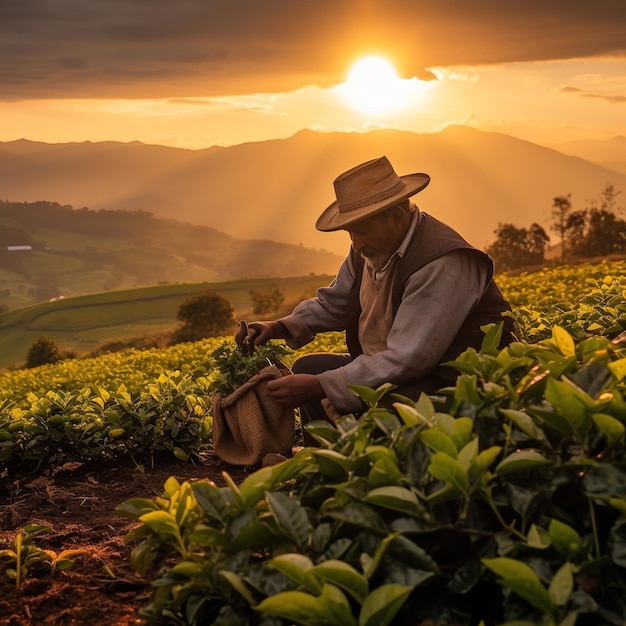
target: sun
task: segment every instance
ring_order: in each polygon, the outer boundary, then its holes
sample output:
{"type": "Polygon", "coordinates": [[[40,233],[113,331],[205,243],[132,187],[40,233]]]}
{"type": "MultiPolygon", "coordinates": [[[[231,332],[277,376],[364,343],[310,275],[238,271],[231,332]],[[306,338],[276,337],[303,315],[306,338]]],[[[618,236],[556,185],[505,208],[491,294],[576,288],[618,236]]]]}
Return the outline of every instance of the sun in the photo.
{"type": "Polygon", "coordinates": [[[392,64],[382,57],[370,56],[362,59],[355,63],[348,75],[345,83],[341,85],[341,90],[351,105],[366,114],[388,114],[397,109],[402,103],[405,91],[402,80],[398,78],[397,74],[392,64]]]}

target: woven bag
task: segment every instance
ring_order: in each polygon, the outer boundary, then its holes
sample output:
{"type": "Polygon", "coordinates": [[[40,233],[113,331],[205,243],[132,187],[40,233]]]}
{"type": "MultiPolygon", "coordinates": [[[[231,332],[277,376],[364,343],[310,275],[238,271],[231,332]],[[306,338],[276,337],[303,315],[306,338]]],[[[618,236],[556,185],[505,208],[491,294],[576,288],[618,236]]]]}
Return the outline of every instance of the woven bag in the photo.
{"type": "Polygon", "coordinates": [[[259,464],[265,455],[271,453],[280,454],[286,457],[291,456],[295,438],[295,417],[294,410],[280,406],[270,395],[267,389],[267,382],[292,373],[284,364],[267,366],[232,393],[226,396],[218,392],[213,396],[213,443],[216,455],[226,463],[246,466],[259,464]]]}

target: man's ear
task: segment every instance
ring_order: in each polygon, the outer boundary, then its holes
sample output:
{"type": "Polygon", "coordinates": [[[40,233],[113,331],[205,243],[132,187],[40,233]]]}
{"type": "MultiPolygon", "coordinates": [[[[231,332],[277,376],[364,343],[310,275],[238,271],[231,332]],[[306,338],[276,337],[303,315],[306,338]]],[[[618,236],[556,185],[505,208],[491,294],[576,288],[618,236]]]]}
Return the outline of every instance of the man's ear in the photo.
{"type": "Polygon", "coordinates": [[[403,227],[410,221],[408,212],[404,210],[403,206],[397,205],[392,208],[392,211],[390,216],[393,220],[395,225],[399,227],[403,227]]]}

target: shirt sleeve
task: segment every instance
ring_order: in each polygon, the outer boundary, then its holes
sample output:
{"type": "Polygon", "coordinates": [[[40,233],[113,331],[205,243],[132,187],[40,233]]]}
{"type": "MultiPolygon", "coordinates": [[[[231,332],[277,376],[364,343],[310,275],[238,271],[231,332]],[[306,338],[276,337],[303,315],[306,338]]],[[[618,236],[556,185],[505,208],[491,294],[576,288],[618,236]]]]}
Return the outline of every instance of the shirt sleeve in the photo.
{"type": "Polygon", "coordinates": [[[337,410],[349,412],[359,410],[360,401],[346,385],[355,384],[376,388],[385,382],[403,383],[423,376],[440,364],[444,354],[467,316],[483,295],[490,278],[489,268],[474,255],[459,251],[454,251],[434,260],[413,274],[408,281],[387,340],[387,349],[373,355],[361,355],[345,366],[319,374],[320,382],[325,392],[337,410]]]}
{"type": "Polygon", "coordinates": [[[316,297],[304,301],[297,305],[291,314],[278,320],[285,326],[291,336],[285,341],[290,348],[297,349],[313,340],[317,332],[342,331],[346,329],[346,322],[349,312],[349,294],[355,279],[355,273],[350,257],[346,257],[339,270],[336,277],[328,287],[318,289],[316,297]]]}

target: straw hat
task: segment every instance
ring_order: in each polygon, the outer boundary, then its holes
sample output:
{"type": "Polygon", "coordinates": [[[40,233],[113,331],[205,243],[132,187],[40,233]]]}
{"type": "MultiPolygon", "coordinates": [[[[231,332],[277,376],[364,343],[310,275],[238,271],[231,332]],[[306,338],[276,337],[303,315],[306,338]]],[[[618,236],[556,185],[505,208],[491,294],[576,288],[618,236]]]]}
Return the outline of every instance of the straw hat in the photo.
{"type": "Polygon", "coordinates": [[[373,216],[401,202],[425,188],[431,180],[428,174],[420,173],[398,176],[385,155],[356,166],[337,177],[334,181],[336,200],[321,214],[316,223],[316,229],[326,232],[344,229],[351,224],[373,216]]]}

